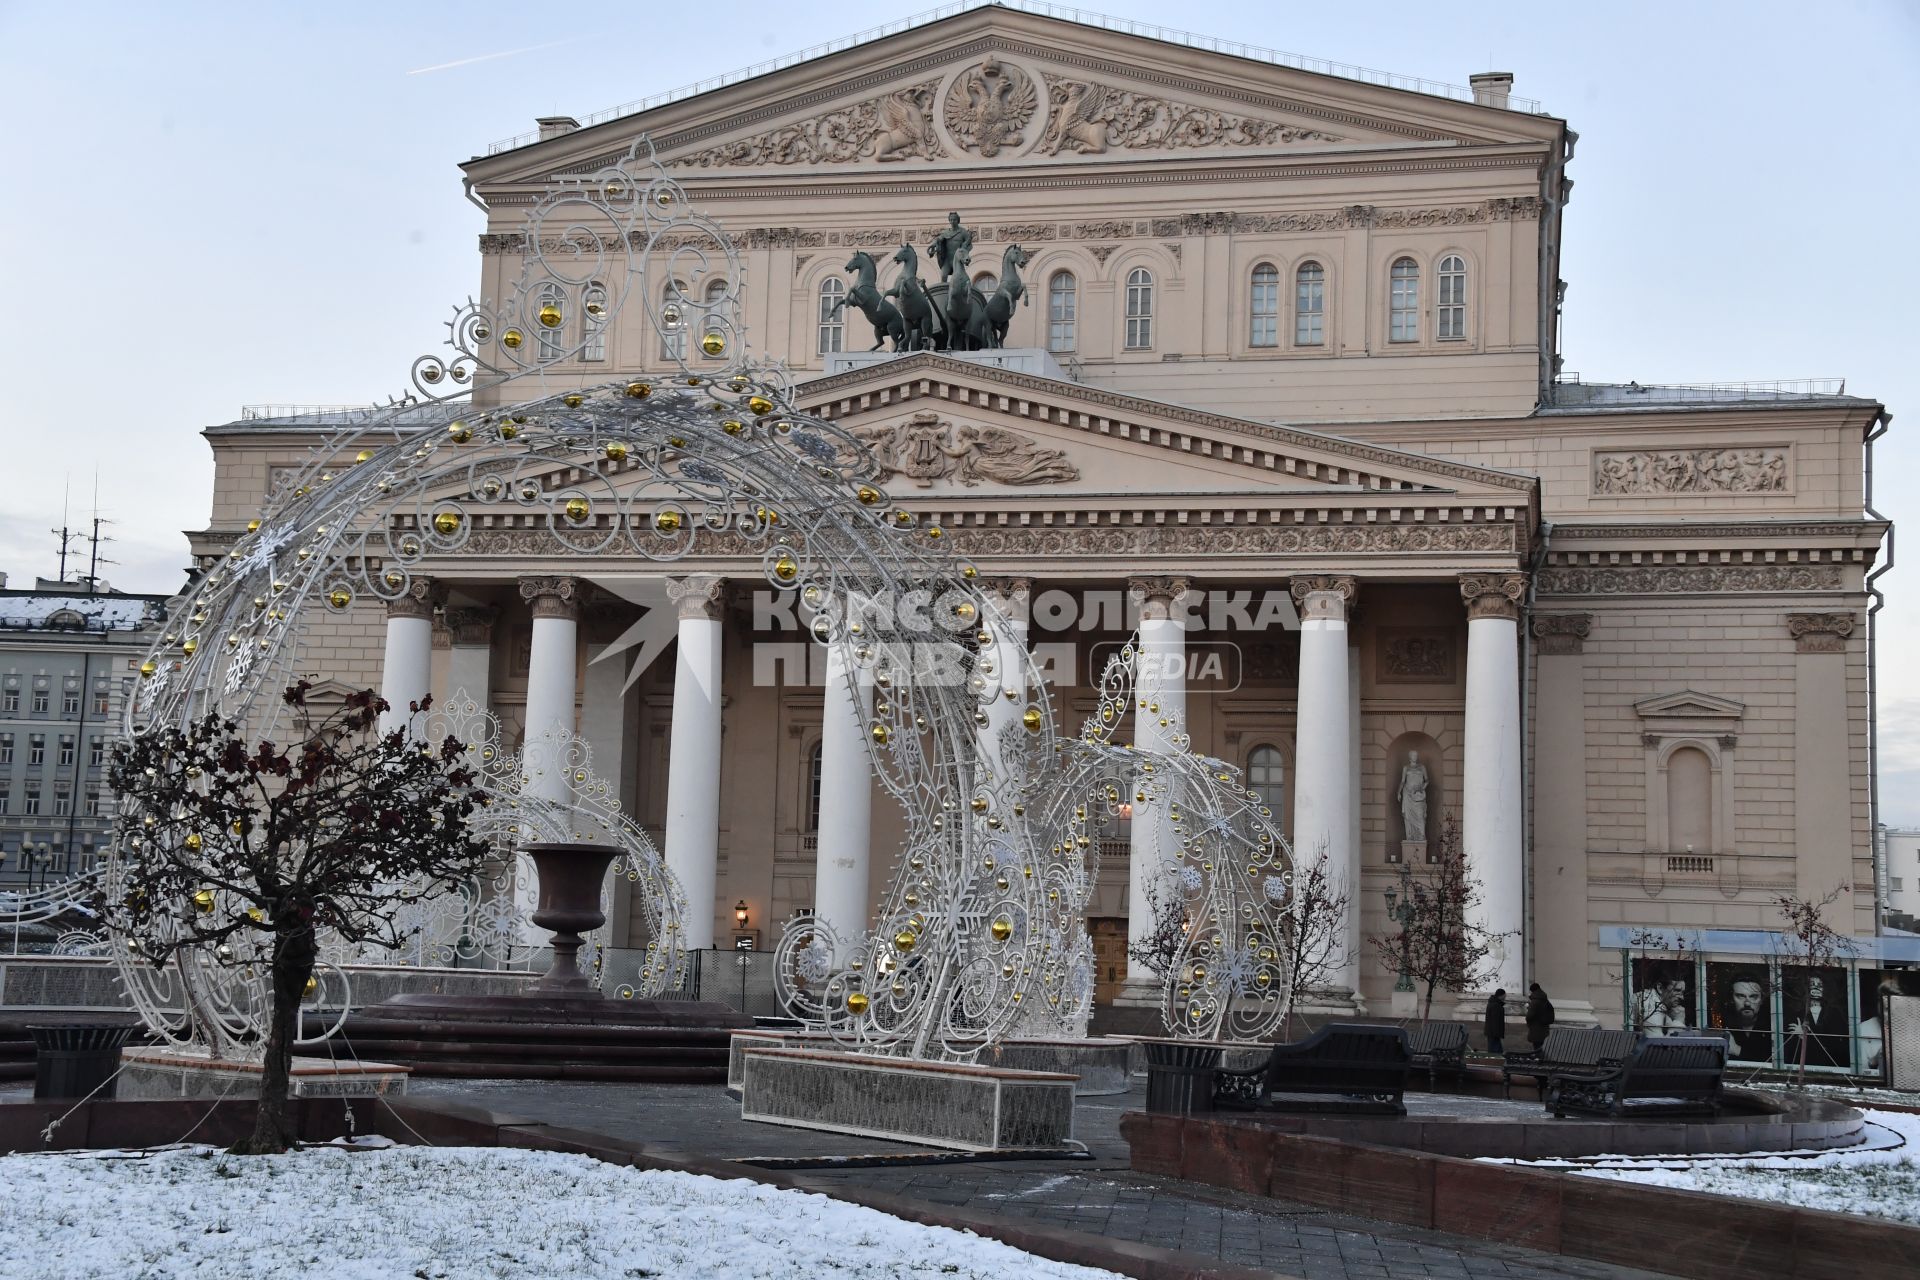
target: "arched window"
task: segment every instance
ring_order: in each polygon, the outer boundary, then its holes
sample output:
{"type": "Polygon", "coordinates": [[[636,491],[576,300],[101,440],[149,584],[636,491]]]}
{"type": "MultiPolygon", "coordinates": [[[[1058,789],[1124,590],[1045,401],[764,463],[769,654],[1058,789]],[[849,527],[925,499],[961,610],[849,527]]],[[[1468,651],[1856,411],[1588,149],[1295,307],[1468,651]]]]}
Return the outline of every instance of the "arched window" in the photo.
{"type": "Polygon", "coordinates": [[[844,307],[846,288],[844,281],[831,275],[822,281],[818,294],[816,352],[823,355],[844,350],[844,307]]]}
{"type": "Polygon", "coordinates": [[[1271,264],[1263,263],[1254,268],[1251,279],[1250,302],[1250,328],[1249,345],[1255,347],[1273,347],[1278,345],[1278,269],[1271,264]]]}
{"type": "Polygon", "coordinates": [[[607,291],[602,283],[595,281],[587,284],[582,295],[583,324],[585,341],[581,358],[587,361],[603,361],[607,358],[606,329],[607,291]]]}
{"type": "Polygon", "coordinates": [[[684,358],[686,347],[686,323],[685,308],[681,289],[675,285],[669,285],[663,290],[662,305],[658,324],[661,340],[661,356],[664,360],[677,361],[684,358]]]}
{"type": "Polygon", "coordinates": [[[811,748],[808,759],[808,773],[807,812],[804,830],[808,832],[818,832],[821,803],[823,744],[817,741],[811,748]]]}
{"type": "Polygon", "coordinates": [[[1463,258],[1450,254],[1438,263],[1436,285],[1436,337],[1440,340],[1464,340],[1466,336],[1466,304],[1467,270],[1463,258]]]}
{"type": "Polygon", "coordinates": [[[1263,806],[1271,810],[1271,821],[1276,828],[1281,825],[1285,799],[1285,770],[1283,756],[1277,747],[1262,744],[1252,750],[1247,759],[1246,779],[1249,789],[1257,793],[1263,806]]]}
{"type": "Polygon", "coordinates": [[[1069,271],[1062,270],[1052,274],[1048,286],[1048,350],[1056,352],[1071,352],[1077,350],[1077,278],[1069,271]]]}
{"type": "Polygon", "coordinates": [[[1153,342],[1154,282],[1151,274],[1146,268],[1135,268],[1127,277],[1125,307],[1125,348],[1133,350],[1151,349],[1153,342]]]}
{"type": "Polygon", "coordinates": [[[1419,268],[1412,258],[1400,258],[1392,264],[1390,276],[1390,308],[1389,339],[1394,342],[1414,342],[1419,340],[1419,268]]]}
{"type": "Polygon", "coordinates": [[[996,273],[988,271],[977,274],[974,278],[973,283],[976,290],[983,298],[991,298],[997,290],[999,282],[996,273]]]}
{"type": "Polygon", "coordinates": [[[540,286],[536,294],[536,313],[543,311],[550,306],[557,310],[561,317],[559,324],[549,328],[544,322],[537,319],[533,327],[538,335],[538,357],[542,360],[550,360],[559,357],[564,349],[564,336],[566,325],[566,300],[564,292],[558,284],[549,282],[540,286]]]}
{"type": "Polygon", "coordinates": [[[1325,271],[1319,263],[1310,261],[1302,264],[1296,271],[1296,330],[1294,342],[1296,346],[1321,346],[1325,340],[1325,271]]]}
{"type": "MultiPolygon", "coordinates": [[[[719,333],[724,337],[727,330],[719,313],[727,293],[727,283],[724,279],[716,278],[709,281],[704,292],[704,298],[706,319],[703,329],[703,339],[706,333],[719,333]]],[[[724,350],[718,354],[708,354],[702,349],[706,359],[724,359],[724,350]]]]}
{"type": "Polygon", "coordinates": [[[1713,763],[1705,752],[1697,747],[1681,746],[1672,751],[1666,762],[1669,853],[1693,853],[1697,856],[1714,852],[1713,813],[1713,763]]]}

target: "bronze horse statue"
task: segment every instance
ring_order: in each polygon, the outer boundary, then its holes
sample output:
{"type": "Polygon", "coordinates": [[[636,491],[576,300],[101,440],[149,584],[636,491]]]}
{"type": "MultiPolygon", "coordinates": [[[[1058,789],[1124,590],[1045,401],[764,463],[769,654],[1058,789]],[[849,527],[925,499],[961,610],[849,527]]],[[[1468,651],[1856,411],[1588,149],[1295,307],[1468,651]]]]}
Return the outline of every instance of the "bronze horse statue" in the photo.
{"type": "Polygon", "coordinates": [[[842,270],[856,274],[856,281],[843,298],[836,300],[830,314],[838,314],[842,307],[850,304],[863,313],[872,325],[875,333],[875,342],[869,350],[878,350],[886,341],[891,340],[895,351],[905,350],[906,324],[899,310],[883,298],[876,287],[877,266],[873,258],[864,251],[856,251],[842,270]]]}
{"type": "Polygon", "coordinates": [[[995,292],[986,304],[986,318],[992,334],[991,347],[1003,348],[1013,312],[1025,298],[1026,290],[1017,270],[1029,262],[1029,256],[1019,244],[1012,244],[1004,251],[1000,280],[995,292]]]}
{"type": "Polygon", "coordinates": [[[903,265],[901,275],[883,296],[898,300],[898,311],[904,324],[904,340],[896,343],[896,350],[910,351],[937,348],[936,337],[939,332],[935,309],[918,275],[918,255],[910,244],[903,244],[892,260],[903,265]]]}

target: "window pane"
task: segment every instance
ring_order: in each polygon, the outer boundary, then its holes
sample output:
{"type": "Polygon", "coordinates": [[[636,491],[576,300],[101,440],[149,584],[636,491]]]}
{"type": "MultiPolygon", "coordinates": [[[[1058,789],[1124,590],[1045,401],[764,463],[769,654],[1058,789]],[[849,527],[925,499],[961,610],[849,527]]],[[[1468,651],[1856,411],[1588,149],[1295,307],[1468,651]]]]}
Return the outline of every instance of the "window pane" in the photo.
{"type": "Polygon", "coordinates": [[[1260,347],[1277,345],[1278,308],[1278,270],[1271,265],[1263,264],[1255,269],[1252,275],[1250,295],[1250,345],[1260,347]]]}
{"type": "Polygon", "coordinates": [[[820,354],[843,351],[846,288],[844,282],[837,277],[830,277],[822,282],[818,296],[817,335],[816,351],[820,354]]]}
{"type": "Polygon", "coordinates": [[[561,314],[559,323],[550,327],[541,319],[537,317],[533,326],[538,335],[538,353],[541,360],[549,360],[559,357],[564,348],[564,333],[566,325],[566,299],[560,287],[554,284],[545,284],[539,289],[536,296],[538,304],[536,311],[543,312],[550,306],[561,314]]]}
{"type": "Polygon", "coordinates": [[[1411,259],[1401,258],[1394,263],[1391,272],[1389,337],[1391,341],[1416,341],[1418,337],[1418,267],[1411,259]]]}
{"type": "Polygon", "coordinates": [[[1146,349],[1152,346],[1153,284],[1151,274],[1143,268],[1135,268],[1128,277],[1126,303],[1125,346],[1129,349],[1146,349]]]}
{"type": "Polygon", "coordinates": [[[603,361],[607,358],[606,325],[607,292],[599,283],[590,283],[584,290],[582,296],[582,320],[586,340],[582,352],[582,360],[603,361]]]}
{"type": "Polygon", "coordinates": [[[1048,294],[1048,350],[1062,352],[1076,350],[1077,332],[1077,280],[1071,273],[1063,271],[1054,274],[1050,279],[1048,294]]]}
{"type": "Polygon", "coordinates": [[[1295,345],[1310,346],[1322,345],[1324,341],[1324,270],[1316,263],[1302,264],[1296,273],[1296,326],[1295,345]]]}

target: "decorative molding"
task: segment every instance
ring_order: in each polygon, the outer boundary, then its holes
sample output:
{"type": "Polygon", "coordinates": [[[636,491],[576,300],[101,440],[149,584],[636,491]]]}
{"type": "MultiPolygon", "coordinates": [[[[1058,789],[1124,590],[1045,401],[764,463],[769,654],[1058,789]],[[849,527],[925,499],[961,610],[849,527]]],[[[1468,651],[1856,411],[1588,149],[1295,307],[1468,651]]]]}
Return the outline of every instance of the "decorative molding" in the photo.
{"type": "Polygon", "coordinates": [[[1825,612],[1821,613],[1794,613],[1787,616],[1788,632],[1795,642],[1796,653],[1807,654],[1846,653],[1849,639],[1856,629],[1855,614],[1844,612],[1825,612]]]}
{"type": "Polygon", "coordinates": [[[1357,579],[1348,575],[1310,575],[1292,578],[1288,588],[1303,622],[1319,620],[1345,621],[1348,607],[1357,595],[1357,579]]]}
{"type": "Polygon", "coordinates": [[[1531,632],[1535,639],[1538,653],[1542,656],[1574,656],[1584,652],[1584,644],[1591,631],[1592,614],[1587,613],[1535,614],[1531,620],[1531,632]]]}
{"type": "Polygon", "coordinates": [[[1043,72],[1051,105],[1048,121],[1035,153],[1056,156],[1065,151],[1099,155],[1109,150],[1170,150],[1230,146],[1270,146],[1347,140],[1340,136],[1309,128],[1206,109],[1093,81],[1072,79],[1043,72]]]}
{"type": "Polygon", "coordinates": [[[1469,620],[1492,618],[1518,621],[1520,604],[1526,593],[1527,581],[1525,574],[1517,573],[1463,574],[1459,580],[1460,591],[1466,604],[1469,620]]]}
{"type": "Polygon", "coordinates": [[[903,423],[854,429],[852,434],[868,446],[878,465],[881,482],[902,475],[924,489],[943,479],[972,487],[984,481],[1014,486],[1054,484],[1077,480],[1080,473],[1061,450],[1041,447],[1033,438],[994,425],[956,425],[932,411],[920,411],[903,423]]]}
{"type": "Polygon", "coordinates": [[[1382,683],[1401,684],[1453,684],[1456,679],[1455,637],[1450,632],[1428,628],[1402,627],[1382,627],[1377,632],[1376,680],[1382,683]]]}
{"type": "Polygon", "coordinates": [[[473,647],[490,646],[492,639],[492,629],[499,611],[490,607],[451,608],[445,612],[445,622],[452,646],[473,647]]]}
{"type": "Polygon", "coordinates": [[[1703,493],[1781,493],[1789,490],[1788,451],[1785,447],[1712,447],[1702,448],[1635,450],[1596,450],[1593,455],[1593,493],[1604,496],[1703,493]]]}
{"type": "Polygon", "coordinates": [[[386,600],[386,615],[389,619],[400,618],[432,619],[436,606],[443,602],[445,593],[431,578],[415,576],[408,582],[402,595],[386,600]]]}
{"type": "Polygon", "coordinates": [[[669,163],[680,168],[739,168],[847,163],[860,160],[887,162],[911,158],[936,159],[947,155],[934,129],[933,111],[939,80],[929,80],[805,120],[673,158],[669,163]]]}
{"type": "Polygon", "coordinates": [[[1865,534],[1878,535],[1886,526],[1884,522],[1861,519],[1850,521],[1823,521],[1763,520],[1747,522],[1684,522],[1637,524],[1610,523],[1554,526],[1553,541],[1557,544],[1571,540],[1648,540],[1749,538],[1810,540],[1858,538],[1865,534]]]}
{"type": "Polygon", "coordinates": [[[1179,576],[1139,576],[1128,579],[1126,587],[1129,605],[1141,619],[1163,619],[1171,616],[1172,605],[1186,596],[1191,588],[1187,578],[1179,576]]]}
{"type": "Polygon", "coordinates": [[[518,587],[521,597],[530,603],[532,616],[536,618],[559,618],[573,620],[578,619],[583,591],[580,579],[564,576],[529,576],[518,579],[518,587]]]}
{"type": "Polygon", "coordinates": [[[983,594],[1004,614],[1021,621],[1027,619],[1030,607],[1031,579],[1021,576],[985,577],[978,580],[978,585],[983,594]]]}
{"type": "Polygon", "coordinates": [[[1842,569],[1836,565],[1630,566],[1541,569],[1536,578],[1541,594],[1560,595],[1641,595],[1835,591],[1843,588],[1842,569]]]}
{"type": "Polygon", "coordinates": [[[1727,698],[1688,689],[1641,700],[1633,705],[1636,714],[1643,719],[1684,720],[1739,720],[1744,716],[1745,704],[1727,698]]]}
{"type": "Polygon", "coordinates": [[[951,85],[944,103],[944,121],[951,136],[965,149],[991,159],[1003,149],[1016,149],[1025,145],[1023,130],[1035,115],[1038,105],[1038,93],[1030,77],[1019,67],[1001,62],[991,54],[982,62],[963,70],[951,85]]]}
{"type": "Polygon", "coordinates": [[[696,619],[709,620],[717,619],[724,610],[726,591],[726,578],[716,575],[690,575],[683,577],[669,577],[665,579],[666,591],[670,602],[676,606],[678,618],[684,620],[696,619]]]}

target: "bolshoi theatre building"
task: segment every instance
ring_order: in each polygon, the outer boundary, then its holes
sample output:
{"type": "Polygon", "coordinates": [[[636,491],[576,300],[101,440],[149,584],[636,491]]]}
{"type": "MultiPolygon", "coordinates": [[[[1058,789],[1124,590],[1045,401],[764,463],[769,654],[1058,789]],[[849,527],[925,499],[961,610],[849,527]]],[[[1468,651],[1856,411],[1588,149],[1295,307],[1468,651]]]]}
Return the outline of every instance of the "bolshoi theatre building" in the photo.
{"type": "MultiPolygon", "coordinates": [[[[644,137],[701,210],[725,226],[744,264],[746,342],[792,369],[799,408],[847,427],[873,448],[889,500],[940,524],[1021,626],[1071,725],[1094,711],[1101,664],[1142,619],[1178,618],[1179,658],[1162,683],[1199,752],[1232,762],[1280,817],[1297,856],[1323,851],[1353,889],[1352,954],[1324,1006],[1385,1013],[1394,1005],[1388,895],[1428,872],[1451,825],[1484,892],[1499,986],[1544,985],[1567,1021],[1633,1019],[1649,962],[1689,980],[1686,1018],[1719,1026],[1718,988],[1759,967],[1781,898],[1843,891],[1829,914],[1845,933],[1876,935],[1868,613],[1886,525],[1864,485],[1883,406],[1830,385],[1598,386],[1564,372],[1559,335],[1576,132],[1489,72],[1461,90],[985,5],[585,121],[557,117],[462,164],[467,193],[486,210],[475,296],[496,297],[520,274],[525,210],[555,178],[597,169],[644,137]],[[1003,298],[997,344],[946,352],[874,327],[863,302],[896,286],[908,258],[934,283],[1003,298]]],[[[817,648],[752,555],[572,560],[507,517],[486,520],[399,605],[360,604],[309,629],[302,661],[317,679],[393,689],[397,674],[483,699],[513,737],[533,731],[528,707],[558,707],[688,888],[691,944],[766,948],[786,920],[855,885],[843,917],[879,896],[901,821],[881,791],[861,815],[822,799],[867,787],[862,753],[835,748],[817,648]]],[[[289,408],[207,429],[218,469],[210,525],[193,539],[202,560],[220,556],[333,419],[289,408]]],[[[586,297],[559,299],[580,352],[549,372],[565,386],[663,375],[701,359],[699,324],[632,307],[598,320],[586,297]]],[[[1106,831],[1091,918],[1101,1003],[1125,996],[1129,943],[1148,932],[1126,816],[1106,831]]]]}

